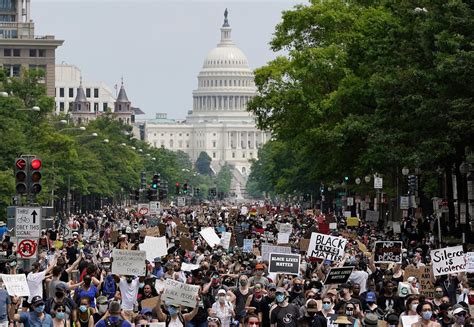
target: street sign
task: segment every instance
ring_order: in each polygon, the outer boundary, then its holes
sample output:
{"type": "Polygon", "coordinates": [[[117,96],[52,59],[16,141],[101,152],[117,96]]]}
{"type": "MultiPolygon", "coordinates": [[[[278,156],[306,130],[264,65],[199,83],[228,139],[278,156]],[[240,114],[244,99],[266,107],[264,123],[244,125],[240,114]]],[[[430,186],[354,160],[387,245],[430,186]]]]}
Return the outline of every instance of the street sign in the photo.
{"type": "Polygon", "coordinates": [[[147,203],[139,203],[137,208],[137,212],[141,215],[148,215],[149,213],[149,204],[147,203]]]}
{"type": "Polygon", "coordinates": [[[41,225],[41,207],[17,207],[15,211],[15,232],[16,237],[21,238],[30,238],[34,239],[40,237],[41,225]]]}
{"type": "Polygon", "coordinates": [[[19,256],[23,259],[31,259],[36,257],[38,246],[38,240],[32,239],[18,239],[17,252],[19,256]]]}
{"type": "Polygon", "coordinates": [[[401,196],[400,199],[400,209],[405,210],[409,209],[410,199],[408,196],[401,196]]]}
{"type": "Polygon", "coordinates": [[[374,177],[374,189],[383,189],[383,179],[380,177],[374,177]]]}
{"type": "Polygon", "coordinates": [[[160,208],[160,203],[157,201],[150,201],[149,206],[149,211],[150,215],[156,215],[158,212],[160,208]]]}
{"type": "Polygon", "coordinates": [[[177,203],[178,207],[184,207],[185,205],[185,197],[178,197],[177,199],[177,203]]]}

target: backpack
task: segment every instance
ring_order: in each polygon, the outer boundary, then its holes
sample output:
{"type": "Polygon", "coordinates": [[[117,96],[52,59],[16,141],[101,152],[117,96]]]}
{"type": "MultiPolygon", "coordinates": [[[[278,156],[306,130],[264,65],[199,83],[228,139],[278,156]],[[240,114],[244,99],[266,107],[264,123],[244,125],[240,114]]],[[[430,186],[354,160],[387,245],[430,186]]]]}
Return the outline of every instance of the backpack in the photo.
{"type": "Polygon", "coordinates": [[[103,283],[102,292],[102,294],[108,298],[109,299],[115,296],[116,290],[116,284],[114,279],[112,275],[107,275],[103,283]]]}
{"type": "MultiPolygon", "coordinates": [[[[184,327],[185,325],[185,321],[184,317],[180,311],[178,314],[178,318],[182,324],[184,327]]],[[[171,320],[171,315],[168,314],[166,318],[166,326],[169,326],[169,324],[171,320]]]]}
{"type": "Polygon", "coordinates": [[[124,320],[122,319],[117,320],[116,322],[113,322],[109,319],[111,318],[109,318],[105,320],[105,323],[107,327],[121,327],[123,323],[124,320]]]}

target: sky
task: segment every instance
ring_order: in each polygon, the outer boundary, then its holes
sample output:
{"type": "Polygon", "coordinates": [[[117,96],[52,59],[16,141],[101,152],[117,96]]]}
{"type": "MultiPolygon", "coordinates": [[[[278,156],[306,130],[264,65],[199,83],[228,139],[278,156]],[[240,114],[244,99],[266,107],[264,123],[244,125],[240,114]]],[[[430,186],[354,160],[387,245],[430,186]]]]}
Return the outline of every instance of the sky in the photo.
{"type": "Polygon", "coordinates": [[[192,92],[197,86],[197,77],[207,53],[216,46],[220,39],[220,28],[223,22],[223,13],[226,7],[229,12],[228,18],[232,29],[232,37],[237,46],[245,53],[252,70],[264,65],[278,55],[270,51],[269,44],[276,25],[281,21],[281,13],[304,0],[235,0],[231,1],[179,0],[32,0],[31,15],[34,22],[37,35],[54,35],[58,39],[66,40],[56,53],[56,63],[74,64],[81,69],[84,81],[104,81],[112,89],[123,77],[128,96],[133,106],[141,108],[146,114],[136,118],[141,119],[154,118],[156,113],[168,113],[168,118],[183,119],[192,107],[192,92]]]}

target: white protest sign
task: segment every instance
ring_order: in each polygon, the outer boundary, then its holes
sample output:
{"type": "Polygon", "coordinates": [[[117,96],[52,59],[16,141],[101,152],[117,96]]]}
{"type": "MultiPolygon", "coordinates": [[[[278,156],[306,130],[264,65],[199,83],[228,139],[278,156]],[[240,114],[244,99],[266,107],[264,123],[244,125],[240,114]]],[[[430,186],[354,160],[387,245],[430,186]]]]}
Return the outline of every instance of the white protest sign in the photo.
{"type": "Polygon", "coordinates": [[[329,223],[329,229],[332,230],[337,230],[337,223],[329,223]]]}
{"type": "Polygon", "coordinates": [[[242,206],[240,212],[241,215],[247,215],[248,213],[248,208],[246,206],[242,206]]]}
{"type": "Polygon", "coordinates": [[[344,217],[348,218],[352,216],[352,212],[350,211],[344,211],[344,217]]]}
{"type": "Polygon", "coordinates": [[[194,270],[196,270],[200,268],[200,265],[195,264],[191,264],[185,263],[183,262],[181,265],[181,270],[186,272],[190,272],[194,270]]]}
{"type": "Polygon", "coordinates": [[[7,291],[10,296],[25,296],[29,297],[30,293],[25,274],[19,274],[11,275],[3,274],[1,275],[0,275],[6,287],[7,291]]]}
{"type": "Polygon", "coordinates": [[[418,315],[403,315],[400,317],[402,321],[402,326],[405,327],[410,327],[414,324],[415,324],[419,322],[419,318],[418,315]]]}
{"type": "Polygon", "coordinates": [[[146,259],[150,261],[151,262],[153,262],[154,258],[159,257],[161,257],[167,255],[167,248],[166,237],[159,237],[145,236],[144,243],[140,244],[139,247],[140,251],[145,251],[146,253],[146,259]]]}
{"type": "Polygon", "coordinates": [[[208,227],[203,229],[200,231],[200,234],[208,244],[209,246],[213,248],[215,245],[219,245],[220,243],[220,239],[213,228],[212,227],[208,227]]]}
{"type": "Polygon", "coordinates": [[[232,233],[230,232],[223,232],[220,240],[220,244],[225,250],[229,249],[232,233]]]}
{"type": "Polygon", "coordinates": [[[145,268],[146,253],[145,251],[123,250],[117,249],[113,249],[112,256],[113,259],[112,264],[112,273],[118,275],[141,276],[145,275],[146,266],[145,268]]]}
{"type": "Polygon", "coordinates": [[[281,246],[277,246],[269,244],[263,243],[261,247],[262,262],[263,261],[268,261],[269,259],[269,254],[271,253],[290,254],[292,253],[290,247],[281,246]]]}
{"type": "Polygon", "coordinates": [[[309,257],[319,258],[334,261],[341,261],[344,256],[345,248],[347,241],[345,238],[332,236],[313,232],[311,238],[307,253],[309,257]]]}
{"type": "Polygon", "coordinates": [[[243,252],[250,253],[252,252],[253,248],[253,239],[244,239],[243,242],[243,252]]]}
{"type": "Polygon", "coordinates": [[[292,225],[288,223],[280,223],[279,226],[279,233],[286,233],[291,234],[292,230],[292,225]]]}
{"type": "Polygon", "coordinates": [[[431,260],[432,258],[433,272],[434,276],[446,275],[446,274],[463,272],[466,271],[466,266],[465,257],[463,249],[461,245],[457,246],[438,249],[430,251],[431,260]]]}
{"type": "Polygon", "coordinates": [[[159,293],[164,290],[165,286],[164,280],[160,279],[156,279],[155,284],[155,288],[157,291],[159,293]]]}
{"type": "Polygon", "coordinates": [[[290,237],[290,233],[285,233],[279,232],[278,235],[277,243],[280,244],[288,244],[289,242],[290,237]]]}
{"type": "Polygon", "coordinates": [[[196,298],[198,294],[200,287],[194,285],[186,284],[170,279],[166,279],[164,282],[164,291],[162,295],[162,300],[164,300],[166,304],[170,304],[181,305],[194,308],[196,305],[196,298]]]}
{"type": "Polygon", "coordinates": [[[467,252],[466,255],[466,272],[469,273],[474,273],[474,252],[467,252]]]}

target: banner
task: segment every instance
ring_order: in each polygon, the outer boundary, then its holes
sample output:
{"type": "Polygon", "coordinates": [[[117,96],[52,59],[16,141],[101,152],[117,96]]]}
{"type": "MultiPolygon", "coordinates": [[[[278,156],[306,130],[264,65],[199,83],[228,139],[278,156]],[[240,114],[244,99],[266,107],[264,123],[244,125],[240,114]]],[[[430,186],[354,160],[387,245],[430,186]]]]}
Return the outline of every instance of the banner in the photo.
{"type": "Polygon", "coordinates": [[[332,236],[318,233],[312,233],[309,247],[308,248],[308,256],[323,259],[334,261],[339,261],[343,260],[345,248],[347,241],[345,238],[337,237],[332,236]]]}
{"type": "Polygon", "coordinates": [[[466,269],[465,255],[463,249],[461,245],[458,246],[450,247],[434,250],[433,249],[430,253],[432,261],[433,269],[434,276],[447,275],[445,274],[464,272],[466,269]]]}
{"type": "Polygon", "coordinates": [[[392,262],[401,264],[402,260],[402,248],[403,244],[402,241],[375,241],[374,258],[374,263],[390,263],[392,262]]]}
{"type": "Polygon", "coordinates": [[[243,252],[251,253],[253,249],[253,239],[244,239],[243,242],[243,252]]]}
{"type": "Polygon", "coordinates": [[[346,283],[354,269],[354,265],[349,267],[348,267],[331,268],[328,274],[327,274],[323,284],[325,285],[332,284],[339,284],[346,283]]]}
{"type": "Polygon", "coordinates": [[[274,253],[270,253],[269,256],[269,270],[268,268],[269,273],[277,273],[288,274],[299,275],[300,271],[300,262],[301,256],[298,254],[288,254],[274,253]]]}
{"type": "Polygon", "coordinates": [[[263,243],[261,247],[262,262],[263,261],[268,261],[269,259],[269,254],[272,253],[291,254],[291,248],[289,247],[271,245],[269,244],[263,243]]]}
{"type": "Polygon", "coordinates": [[[203,229],[200,231],[200,234],[212,249],[215,245],[219,245],[220,243],[220,239],[213,228],[212,227],[208,227],[203,229]]]}
{"type": "Polygon", "coordinates": [[[166,279],[164,282],[164,290],[162,295],[162,299],[167,305],[171,304],[180,305],[193,308],[196,306],[196,298],[198,294],[200,287],[198,286],[183,283],[176,281],[172,279],[166,279]]]}
{"type": "Polygon", "coordinates": [[[144,251],[120,250],[118,249],[113,249],[112,256],[113,259],[112,264],[112,273],[117,275],[140,276],[145,276],[145,268],[146,252],[144,251]]]}
{"type": "Polygon", "coordinates": [[[29,297],[30,293],[25,274],[16,274],[14,275],[2,274],[1,277],[8,293],[8,295],[13,296],[17,296],[21,297],[24,296],[29,297]]]}
{"type": "Polygon", "coordinates": [[[139,247],[140,251],[146,251],[146,259],[151,262],[157,257],[161,257],[167,255],[167,246],[166,237],[159,237],[145,236],[144,243],[140,244],[139,247]]]}

